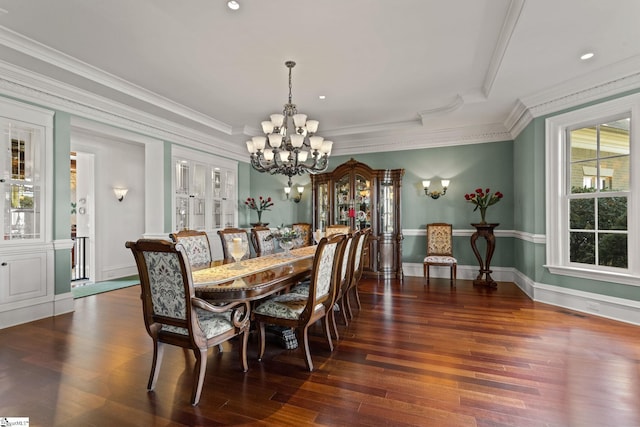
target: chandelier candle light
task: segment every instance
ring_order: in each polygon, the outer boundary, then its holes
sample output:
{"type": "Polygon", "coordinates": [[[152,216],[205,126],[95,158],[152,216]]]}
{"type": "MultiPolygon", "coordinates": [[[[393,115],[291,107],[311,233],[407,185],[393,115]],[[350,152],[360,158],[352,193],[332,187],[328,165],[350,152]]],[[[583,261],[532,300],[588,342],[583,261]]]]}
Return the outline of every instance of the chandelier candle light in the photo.
{"type": "Polygon", "coordinates": [[[328,166],[328,158],[331,152],[333,142],[315,135],[319,125],[318,120],[307,120],[307,115],[298,113],[296,105],[292,103],[292,68],[297,64],[293,61],[286,61],[285,65],[289,70],[289,97],[282,114],[272,114],[269,121],[263,121],[261,125],[265,136],[255,136],[245,143],[250,154],[252,167],[259,172],[267,172],[273,175],[280,174],[288,176],[288,188],[292,185],[291,176],[307,173],[313,174],[325,171],[328,166]],[[265,145],[268,139],[269,146],[265,145]]]}

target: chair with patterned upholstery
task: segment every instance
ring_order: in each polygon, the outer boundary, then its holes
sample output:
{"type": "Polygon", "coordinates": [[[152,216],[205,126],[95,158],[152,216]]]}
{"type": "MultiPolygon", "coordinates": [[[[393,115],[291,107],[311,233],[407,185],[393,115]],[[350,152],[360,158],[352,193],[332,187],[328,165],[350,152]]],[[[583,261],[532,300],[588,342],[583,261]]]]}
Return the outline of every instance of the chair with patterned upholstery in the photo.
{"type": "Polygon", "coordinates": [[[335,234],[347,234],[351,231],[350,230],[349,226],[345,225],[339,225],[335,224],[333,225],[329,225],[326,227],[325,236],[328,237],[335,234]]]}
{"type": "Polygon", "coordinates": [[[247,353],[250,308],[248,302],[236,302],[215,306],[195,296],[190,266],[186,250],[181,243],[174,243],[164,240],[142,239],[135,242],[127,242],[125,246],[131,250],[135,259],[141,283],[143,315],[146,329],[153,341],[153,359],[147,389],[153,390],[158,378],[163,356],[164,345],[169,344],[193,350],[195,356],[194,379],[191,397],[191,405],[197,405],[200,399],[207,365],[207,356],[209,348],[219,345],[237,336],[241,336],[238,345],[243,372],[248,370],[247,353]]]}
{"type": "Polygon", "coordinates": [[[312,225],[309,223],[293,223],[292,226],[292,230],[296,231],[300,234],[300,238],[298,240],[297,238],[296,247],[312,246],[312,240],[312,225]]]}
{"type": "Polygon", "coordinates": [[[359,282],[362,276],[365,265],[364,260],[365,249],[368,247],[371,237],[372,229],[368,228],[360,231],[361,235],[359,239],[356,243],[355,254],[353,258],[353,264],[351,268],[351,277],[349,283],[349,287],[345,293],[344,299],[346,310],[343,309],[350,318],[353,318],[353,311],[351,305],[351,294],[355,297],[358,309],[361,309],[361,304],[359,296],[358,287],[359,282]]]}
{"type": "Polygon", "coordinates": [[[247,232],[245,230],[237,228],[224,228],[226,229],[219,230],[218,233],[221,239],[222,246],[223,252],[223,258],[226,260],[234,260],[231,254],[230,246],[234,238],[241,238],[242,244],[246,244],[247,249],[245,253],[241,259],[246,259],[250,258],[251,254],[249,240],[247,232]]]}
{"type": "MultiPolygon", "coordinates": [[[[352,243],[356,240],[357,232],[356,235],[346,234],[347,238],[340,268],[340,282],[336,289],[336,293],[334,306],[334,310],[330,310],[330,318],[334,336],[337,339],[339,339],[339,335],[335,318],[335,312],[337,308],[342,310],[343,317],[346,325],[348,325],[348,321],[345,314],[343,302],[344,301],[343,297],[349,288],[349,284],[352,276],[351,271],[356,246],[352,243]],[[336,308],[335,305],[339,306],[336,308]]],[[[310,281],[305,281],[293,287],[289,292],[308,295],[310,285],[310,281]]]]}
{"type": "Polygon", "coordinates": [[[200,266],[209,264],[212,260],[210,245],[207,233],[203,231],[189,230],[183,230],[178,232],[169,234],[172,240],[177,243],[180,242],[185,249],[191,266],[200,266]]]}
{"type": "Polygon", "coordinates": [[[270,254],[275,251],[275,239],[269,238],[266,237],[271,236],[271,230],[267,227],[257,226],[251,229],[251,238],[254,249],[257,257],[270,254]]]}
{"type": "Polygon", "coordinates": [[[452,225],[447,223],[431,223],[426,226],[427,255],[424,259],[424,276],[429,282],[429,266],[446,266],[450,267],[450,281],[455,282],[457,271],[457,260],[453,257],[452,242],[452,225]]]}
{"type": "Polygon", "coordinates": [[[267,298],[254,308],[252,315],[257,324],[260,346],[258,359],[261,360],[265,351],[265,324],[271,324],[296,329],[298,342],[302,343],[306,366],[309,371],[313,371],[313,364],[310,352],[308,334],[308,328],[318,320],[322,320],[322,325],[330,350],[333,351],[333,346],[329,313],[333,310],[336,288],[339,284],[340,276],[340,267],[346,240],[346,235],[337,235],[330,238],[323,238],[318,245],[314,258],[309,289],[306,295],[292,292],[267,298]]]}

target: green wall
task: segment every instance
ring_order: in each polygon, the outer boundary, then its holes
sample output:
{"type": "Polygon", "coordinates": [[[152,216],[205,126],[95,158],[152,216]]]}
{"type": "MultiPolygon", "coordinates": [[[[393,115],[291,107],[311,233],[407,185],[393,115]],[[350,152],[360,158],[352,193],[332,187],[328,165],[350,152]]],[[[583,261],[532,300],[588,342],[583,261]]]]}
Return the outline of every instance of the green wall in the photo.
{"type": "MultiPolygon", "coordinates": [[[[70,202],[71,198],[70,177],[70,137],[71,133],[70,124],[70,115],[66,113],[56,112],[54,116],[54,124],[53,137],[54,141],[53,154],[54,187],[53,210],[53,240],[67,240],[71,238],[71,225],[70,202]]],[[[54,257],[55,271],[55,295],[70,292],[71,276],[71,253],[69,249],[57,249],[54,257]]]]}
{"type": "MultiPolygon", "coordinates": [[[[329,172],[351,158],[366,164],[375,169],[405,169],[401,200],[402,229],[424,231],[427,224],[433,222],[448,222],[453,224],[454,229],[474,230],[470,224],[480,220],[480,213],[473,211],[474,206],[465,200],[464,195],[480,187],[500,191],[506,195],[502,201],[487,210],[487,220],[500,223],[499,229],[508,230],[513,229],[513,141],[379,153],[371,153],[352,156],[331,156],[329,172]],[[422,184],[423,179],[431,179],[433,188],[439,188],[439,179],[450,179],[451,183],[446,195],[436,200],[425,196],[422,184]]],[[[272,211],[263,214],[263,219],[272,225],[289,224],[293,222],[311,222],[311,189],[308,183],[302,201],[298,204],[282,201],[282,190],[288,178],[260,173],[251,169],[251,196],[276,196],[276,203],[272,211]]],[[[403,262],[421,263],[424,258],[426,245],[425,236],[405,235],[403,243],[403,262]]],[[[513,267],[513,238],[498,238],[492,266],[513,267]]],[[[469,237],[455,236],[454,241],[454,254],[461,264],[477,264],[470,246],[469,237]]],[[[309,182],[309,177],[294,177],[294,184],[309,182]]],[[[484,241],[479,240],[479,251],[483,251],[484,241]]],[[[256,214],[252,211],[252,221],[256,220],[256,214]]]]}

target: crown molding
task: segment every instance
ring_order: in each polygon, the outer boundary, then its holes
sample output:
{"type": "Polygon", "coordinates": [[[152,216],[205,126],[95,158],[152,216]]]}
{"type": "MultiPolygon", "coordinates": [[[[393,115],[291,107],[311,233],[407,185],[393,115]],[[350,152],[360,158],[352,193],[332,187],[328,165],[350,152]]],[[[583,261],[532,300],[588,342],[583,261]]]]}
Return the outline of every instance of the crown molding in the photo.
{"type": "Polygon", "coordinates": [[[70,113],[86,119],[93,120],[139,133],[163,140],[210,152],[225,157],[229,157],[239,160],[245,157],[237,145],[232,143],[138,110],[125,105],[46,77],[0,60],[0,94],[34,103],[49,108],[70,113]]]}
{"type": "Polygon", "coordinates": [[[511,135],[502,124],[483,125],[436,130],[425,130],[421,128],[412,132],[367,136],[350,139],[341,139],[339,144],[334,144],[333,155],[354,155],[363,153],[384,152],[453,146],[513,140],[511,135]]]}
{"type": "Polygon", "coordinates": [[[130,82],[77,59],[73,57],[13,31],[0,25],[0,44],[60,68],[74,74],[85,78],[114,90],[145,102],[213,129],[230,135],[232,131],[232,126],[212,118],[130,82]]]}
{"type": "Polygon", "coordinates": [[[594,73],[580,77],[556,86],[552,87],[547,90],[519,100],[505,121],[505,125],[514,139],[535,118],[555,113],[587,103],[597,101],[626,92],[640,89],[640,72],[636,71],[640,66],[640,57],[634,57],[603,70],[599,70],[594,73]],[[603,79],[608,75],[614,74],[623,76],[612,80],[603,79]],[[631,68],[634,72],[628,72],[631,68]]]}
{"type": "Polygon", "coordinates": [[[503,59],[525,3],[525,0],[511,0],[507,12],[499,37],[492,55],[488,70],[484,80],[483,89],[484,96],[488,98],[491,92],[494,83],[501,66],[503,59]]]}

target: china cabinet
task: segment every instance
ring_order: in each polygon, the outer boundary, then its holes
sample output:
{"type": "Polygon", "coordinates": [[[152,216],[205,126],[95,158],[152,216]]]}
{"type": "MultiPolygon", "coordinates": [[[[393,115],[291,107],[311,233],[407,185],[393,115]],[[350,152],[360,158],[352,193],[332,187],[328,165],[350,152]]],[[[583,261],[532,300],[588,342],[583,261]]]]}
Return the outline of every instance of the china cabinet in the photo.
{"type": "Polygon", "coordinates": [[[352,159],[338,167],[332,172],[310,176],[314,193],[312,199],[314,216],[313,228],[324,231],[328,225],[336,224],[347,225],[352,231],[368,228],[372,228],[372,237],[368,248],[365,248],[365,270],[363,274],[370,277],[375,276],[402,278],[402,266],[401,262],[402,250],[401,244],[403,238],[401,230],[400,201],[401,187],[404,170],[372,169],[367,165],[352,159]]]}
{"type": "Polygon", "coordinates": [[[53,265],[54,253],[50,227],[51,213],[52,173],[51,175],[53,112],[7,100],[0,100],[0,126],[2,133],[0,140],[0,226],[2,234],[0,245],[0,327],[43,317],[43,312],[51,316],[53,309],[54,292],[53,265]]]}
{"type": "Polygon", "coordinates": [[[235,162],[199,155],[188,150],[174,150],[173,162],[174,166],[174,217],[173,230],[180,230],[186,229],[211,231],[223,228],[237,226],[237,192],[236,179],[237,175],[235,162]]]}

